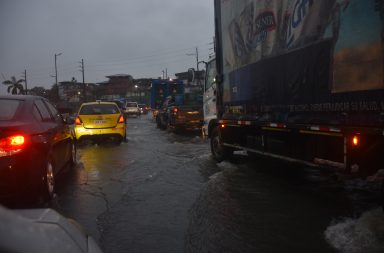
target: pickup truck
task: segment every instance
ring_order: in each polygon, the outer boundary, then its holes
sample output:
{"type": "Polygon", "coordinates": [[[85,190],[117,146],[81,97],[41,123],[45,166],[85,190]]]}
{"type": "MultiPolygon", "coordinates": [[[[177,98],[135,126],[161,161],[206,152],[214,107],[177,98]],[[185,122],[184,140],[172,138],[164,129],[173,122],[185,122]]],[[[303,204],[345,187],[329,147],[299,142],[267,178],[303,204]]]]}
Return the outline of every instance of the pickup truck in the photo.
{"type": "Polygon", "coordinates": [[[188,93],[183,96],[179,95],[175,97],[171,96],[167,97],[157,115],[156,119],[157,127],[162,129],[166,129],[170,131],[185,130],[200,130],[203,124],[203,111],[202,104],[201,95],[194,93],[188,93]]]}

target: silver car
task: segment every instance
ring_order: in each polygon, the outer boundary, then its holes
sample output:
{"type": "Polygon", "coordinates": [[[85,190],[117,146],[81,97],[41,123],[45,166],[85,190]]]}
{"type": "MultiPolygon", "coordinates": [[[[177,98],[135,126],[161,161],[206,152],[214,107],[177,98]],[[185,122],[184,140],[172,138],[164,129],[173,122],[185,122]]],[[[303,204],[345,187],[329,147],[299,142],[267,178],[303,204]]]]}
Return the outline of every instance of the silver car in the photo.
{"type": "Polygon", "coordinates": [[[141,114],[140,109],[137,102],[126,102],[125,111],[125,113],[127,116],[134,115],[137,117],[137,116],[141,116],[139,115],[141,114]]]}
{"type": "Polygon", "coordinates": [[[10,210],[5,208],[0,205],[0,252],[27,253],[65,253],[69,252],[74,253],[102,253],[102,251],[92,237],[85,233],[79,224],[75,221],[64,217],[54,210],[49,208],[43,209],[30,209],[10,210]]]}

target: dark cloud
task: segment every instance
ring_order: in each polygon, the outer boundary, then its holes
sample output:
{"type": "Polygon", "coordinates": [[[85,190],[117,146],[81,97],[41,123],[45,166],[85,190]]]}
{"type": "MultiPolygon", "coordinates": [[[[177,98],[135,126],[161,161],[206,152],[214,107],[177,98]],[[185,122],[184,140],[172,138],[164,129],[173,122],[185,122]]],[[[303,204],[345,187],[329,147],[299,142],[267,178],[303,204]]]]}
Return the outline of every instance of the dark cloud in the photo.
{"type": "MultiPolygon", "coordinates": [[[[161,0],[63,0],[0,0],[0,31],[2,35],[2,41],[0,47],[0,72],[8,78],[13,75],[19,77],[21,72],[27,69],[30,85],[50,87],[55,79],[49,76],[54,74],[54,53],[63,53],[58,58],[58,74],[59,80],[70,80],[72,76],[80,80],[81,74],[78,69],[80,59],[85,59],[86,81],[91,82],[97,82],[105,80],[106,75],[121,73],[131,74],[134,78],[147,77],[156,77],[161,75],[161,71],[167,68],[170,74],[183,71],[195,66],[195,58],[185,54],[194,52],[194,47],[198,46],[200,59],[207,59],[211,47],[208,43],[212,41],[213,33],[213,1],[207,0],[161,0]]],[[[4,86],[0,90],[4,94],[4,86]]]]}

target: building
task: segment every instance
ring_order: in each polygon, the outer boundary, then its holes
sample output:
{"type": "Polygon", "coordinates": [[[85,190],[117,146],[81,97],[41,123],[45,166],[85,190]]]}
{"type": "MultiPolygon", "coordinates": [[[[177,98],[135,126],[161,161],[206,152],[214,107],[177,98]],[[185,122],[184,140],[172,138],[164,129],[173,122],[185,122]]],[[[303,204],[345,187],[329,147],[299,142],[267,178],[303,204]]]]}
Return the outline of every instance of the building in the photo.
{"type": "Polygon", "coordinates": [[[95,94],[96,85],[93,83],[85,83],[85,84],[78,82],[74,78],[70,81],[59,82],[57,89],[59,100],[55,103],[58,108],[70,108],[75,112],[79,106],[84,102],[89,101],[93,101],[96,99],[95,94]]]}
{"type": "Polygon", "coordinates": [[[63,101],[71,103],[79,103],[81,100],[82,96],[81,96],[83,89],[83,85],[82,83],[78,83],[74,78],[72,81],[67,81],[59,82],[58,87],[58,94],[61,101],[63,101]]]}
{"type": "Polygon", "coordinates": [[[133,92],[128,92],[126,96],[127,99],[133,101],[137,101],[138,103],[145,104],[149,104],[150,102],[150,92],[152,80],[152,78],[142,78],[138,79],[134,79],[134,87],[135,88],[133,92]]]}
{"type": "Polygon", "coordinates": [[[97,98],[102,99],[106,99],[110,100],[111,99],[126,98],[127,94],[127,93],[136,91],[135,90],[133,77],[131,75],[125,74],[118,74],[114,75],[106,76],[109,80],[104,82],[98,83],[99,85],[97,89],[97,95],[96,93],[97,98]]]}

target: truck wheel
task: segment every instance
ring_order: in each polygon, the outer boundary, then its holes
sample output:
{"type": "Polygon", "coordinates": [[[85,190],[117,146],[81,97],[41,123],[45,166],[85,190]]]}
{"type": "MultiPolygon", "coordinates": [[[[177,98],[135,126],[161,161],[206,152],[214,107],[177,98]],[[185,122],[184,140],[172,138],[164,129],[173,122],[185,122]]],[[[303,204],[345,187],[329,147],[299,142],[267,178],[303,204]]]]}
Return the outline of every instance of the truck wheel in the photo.
{"type": "Polygon", "coordinates": [[[213,131],[211,136],[210,143],[211,148],[211,152],[213,156],[216,161],[220,162],[228,158],[233,154],[233,150],[231,148],[225,147],[222,143],[220,139],[219,130],[220,129],[216,127],[213,131]]]}

